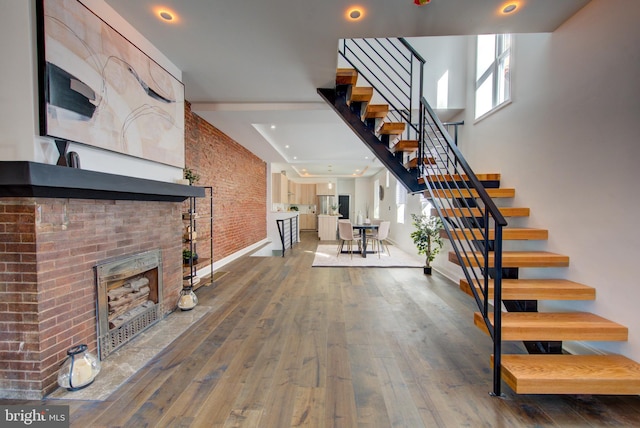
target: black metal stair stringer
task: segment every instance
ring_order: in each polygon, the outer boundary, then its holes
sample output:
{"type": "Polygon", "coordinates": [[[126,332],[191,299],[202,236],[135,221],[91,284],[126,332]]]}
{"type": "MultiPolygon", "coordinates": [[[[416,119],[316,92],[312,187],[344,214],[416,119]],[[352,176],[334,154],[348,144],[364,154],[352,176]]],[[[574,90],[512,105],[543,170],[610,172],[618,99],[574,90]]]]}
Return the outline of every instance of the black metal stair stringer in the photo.
{"type": "Polygon", "coordinates": [[[417,193],[426,190],[426,185],[419,183],[417,177],[410,173],[399,160],[377,136],[366,125],[356,113],[352,112],[346,102],[346,98],[342,95],[338,95],[336,89],[326,88],[318,88],[317,92],[334,110],[354,132],[371,150],[381,162],[404,186],[411,193],[417,193]]]}

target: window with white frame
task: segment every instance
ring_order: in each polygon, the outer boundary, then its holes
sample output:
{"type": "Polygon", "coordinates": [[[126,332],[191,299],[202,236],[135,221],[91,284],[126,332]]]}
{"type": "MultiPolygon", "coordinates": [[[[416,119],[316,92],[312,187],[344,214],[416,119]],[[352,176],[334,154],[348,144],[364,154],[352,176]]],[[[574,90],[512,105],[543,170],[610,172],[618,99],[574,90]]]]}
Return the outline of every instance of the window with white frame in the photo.
{"type": "Polygon", "coordinates": [[[477,119],[495,110],[510,101],[511,94],[510,85],[511,48],[512,46],[510,34],[477,35],[475,105],[475,118],[477,119]]]}
{"type": "MultiPolygon", "coordinates": [[[[380,182],[377,178],[374,182],[374,189],[373,200],[374,204],[373,211],[373,218],[376,219],[380,219],[380,205],[379,192],[380,182]]],[[[368,216],[368,211],[367,214],[368,216]]]]}
{"type": "Polygon", "coordinates": [[[401,185],[400,181],[396,181],[396,222],[399,224],[405,224],[405,211],[407,199],[407,190],[401,185]]]}

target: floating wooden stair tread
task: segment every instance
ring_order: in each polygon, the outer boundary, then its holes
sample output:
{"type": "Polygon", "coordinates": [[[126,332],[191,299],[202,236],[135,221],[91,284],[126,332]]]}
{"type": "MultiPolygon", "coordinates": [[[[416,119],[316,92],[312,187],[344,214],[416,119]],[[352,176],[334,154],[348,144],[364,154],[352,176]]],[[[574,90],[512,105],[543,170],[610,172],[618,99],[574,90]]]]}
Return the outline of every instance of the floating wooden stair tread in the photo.
{"type": "MultiPolygon", "coordinates": [[[[502,263],[504,268],[539,267],[567,267],[569,264],[569,256],[543,251],[503,251],[502,263]]],[[[467,257],[464,262],[466,266],[478,267],[484,267],[482,252],[469,252],[467,257]]],[[[457,258],[455,252],[451,251],[448,258],[450,262],[460,265],[460,261],[457,258]]],[[[494,254],[492,251],[489,255],[489,267],[494,267],[494,254]]]]}
{"type": "MultiPolygon", "coordinates": [[[[446,189],[433,189],[434,196],[440,198],[477,198],[478,196],[476,189],[454,189],[450,190],[446,189]]],[[[485,189],[490,198],[513,198],[515,195],[515,189],[511,188],[489,188],[485,189]]],[[[429,193],[425,191],[425,196],[429,198],[429,193]]]]}
{"type": "MultiPolygon", "coordinates": [[[[628,329],[624,326],[591,313],[583,312],[556,312],[552,313],[542,312],[503,312],[502,317],[502,340],[509,341],[563,341],[567,340],[586,341],[626,341],[628,337],[628,329]]],[[[474,317],[474,324],[482,330],[488,333],[485,323],[480,312],[475,312],[474,317]]],[[[493,326],[493,314],[488,317],[493,326]]]]}
{"type": "Polygon", "coordinates": [[[394,145],[389,150],[394,153],[399,152],[411,153],[417,151],[419,143],[417,140],[400,140],[394,145]]]}
{"type": "Polygon", "coordinates": [[[369,87],[352,87],[352,88],[349,94],[349,104],[355,102],[364,102],[368,103],[371,99],[373,95],[373,88],[369,87]]]}
{"type": "MultiPolygon", "coordinates": [[[[457,208],[453,209],[441,209],[444,217],[482,217],[483,213],[479,209],[475,208],[467,209],[468,208],[460,209],[457,208]]],[[[501,214],[505,217],[528,217],[530,214],[530,208],[518,207],[498,207],[501,214]]],[[[430,214],[437,216],[438,214],[436,209],[432,209],[430,214]]]]}
{"type": "Polygon", "coordinates": [[[385,122],[379,129],[378,133],[382,135],[399,135],[403,133],[405,129],[406,124],[402,122],[385,122]]]}
{"type": "MultiPolygon", "coordinates": [[[[404,165],[406,169],[418,168],[418,158],[413,158],[404,164],[404,165]]],[[[431,157],[425,157],[424,159],[424,163],[427,164],[433,164],[435,163],[435,159],[431,157]]]]}
{"type": "MultiPolygon", "coordinates": [[[[548,230],[532,228],[507,228],[503,228],[503,240],[548,240],[548,230]]],[[[484,240],[483,231],[479,229],[452,229],[451,232],[455,239],[484,240]]],[[[488,240],[495,240],[495,230],[490,228],[488,240]]],[[[443,230],[439,233],[442,238],[448,238],[447,232],[443,230]]]]}
{"type": "MultiPolygon", "coordinates": [[[[455,181],[460,182],[468,181],[468,176],[465,174],[452,174],[454,175],[446,174],[430,174],[426,176],[430,182],[453,182],[455,181]]],[[[498,181],[501,179],[501,175],[498,173],[483,173],[481,174],[475,174],[479,181],[498,181]]],[[[419,177],[419,182],[424,185],[424,177],[419,177]]]]}
{"type": "Polygon", "coordinates": [[[501,355],[501,375],[505,382],[518,394],[585,394],[608,395],[635,395],[640,394],[640,364],[621,355],[501,355]]]}
{"type": "Polygon", "coordinates": [[[345,68],[338,68],[336,76],[336,85],[355,85],[357,81],[358,75],[357,71],[355,69],[345,68]]]}
{"type": "MultiPolygon", "coordinates": [[[[596,293],[595,288],[575,282],[563,279],[502,279],[502,300],[594,300],[596,293]]],[[[472,296],[471,285],[464,279],[460,279],[460,289],[472,296]]],[[[493,299],[494,295],[494,281],[489,279],[489,299],[493,299]]]]}
{"type": "Polygon", "coordinates": [[[362,116],[362,120],[369,119],[376,119],[374,118],[384,119],[388,115],[389,109],[389,105],[385,104],[367,104],[367,105],[362,116]]]}

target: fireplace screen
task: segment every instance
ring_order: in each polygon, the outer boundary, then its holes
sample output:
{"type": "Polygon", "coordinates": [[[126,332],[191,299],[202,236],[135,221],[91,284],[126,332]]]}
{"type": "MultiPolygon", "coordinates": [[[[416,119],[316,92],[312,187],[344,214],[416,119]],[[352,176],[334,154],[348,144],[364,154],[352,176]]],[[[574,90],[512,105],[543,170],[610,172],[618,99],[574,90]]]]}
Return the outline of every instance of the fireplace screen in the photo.
{"type": "Polygon", "coordinates": [[[138,334],[161,319],[162,313],[162,263],[160,250],[143,252],[100,263],[95,266],[97,293],[97,305],[96,309],[97,319],[98,351],[101,361],[138,334]]]}

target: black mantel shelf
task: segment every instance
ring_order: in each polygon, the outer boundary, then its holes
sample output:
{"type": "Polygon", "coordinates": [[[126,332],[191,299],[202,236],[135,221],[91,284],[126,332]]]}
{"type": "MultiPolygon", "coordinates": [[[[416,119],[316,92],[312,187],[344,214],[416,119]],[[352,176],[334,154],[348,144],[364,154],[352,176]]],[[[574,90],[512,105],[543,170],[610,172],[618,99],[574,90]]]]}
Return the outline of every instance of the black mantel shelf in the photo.
{"type": "Polygon", "coordinates": [[[0,197],[35,197],[114,200],[127,200],[180,202],[190,197],[203,197],[205,193],[204,188],[200,187],[158,181],[92,171],[68,167],[23,161],[0,161],[0,197]]]}

